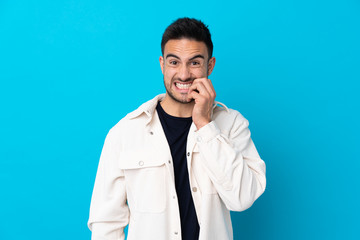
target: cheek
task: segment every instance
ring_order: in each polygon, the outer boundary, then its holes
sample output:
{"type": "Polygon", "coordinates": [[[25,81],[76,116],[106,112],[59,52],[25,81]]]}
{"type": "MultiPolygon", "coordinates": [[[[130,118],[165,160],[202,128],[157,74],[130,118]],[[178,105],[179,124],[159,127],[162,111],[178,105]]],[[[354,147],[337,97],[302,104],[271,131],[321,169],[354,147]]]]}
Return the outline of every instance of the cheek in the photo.
{"type": "Polygon", "coordinates": [[[198,78],[206,77],[207,75],[207,69],[205,68],[195,68],[197,69],[193,69],[192,73],[198,78]]]}
{"type": "Polygon", "coordinates": [[[168,86],[170,86],[172,81],[173,77],[174,74],[170,71],[169,70],[165,70],[163,73],[164,79],[165,84],[168,86]]]}
{"type": "Polygon", "coordinates": [[[172,78],[176,73],[177,72],[173,70],[175,69],[171,69],[167,68],[166,70],[165,68],[163,75],[164,73],[164,77],[168,80],[171,80],[172,78]]]}

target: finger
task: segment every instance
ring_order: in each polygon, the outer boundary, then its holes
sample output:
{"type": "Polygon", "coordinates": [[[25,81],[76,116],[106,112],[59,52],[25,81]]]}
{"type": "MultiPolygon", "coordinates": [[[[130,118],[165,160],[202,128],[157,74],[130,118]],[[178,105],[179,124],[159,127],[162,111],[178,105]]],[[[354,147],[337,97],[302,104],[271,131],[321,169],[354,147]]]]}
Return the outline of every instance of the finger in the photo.
{"type": "Polygon", "coordinates": [[[205,78],[202,78],[194,80],[195,83],[195,81],[200,82],[206,87],[207,91],[212,98],[215,98],[216,94],[215,90],[214,89],[213,85],[210,79],[205,78]]]}
{"type": "Polygon", "coordinates": [[[193,90],[189,90],[188,95],[187,93],[188,100],[194,99],[195,100],[199,98],[200,96],[199,91],[198,93],[196,89],[193,90]]]}
{"type": "Polygon", "coordinates": [[[191,91],[191,95],[190,96],[195,100],[195,104],[196,103],[204,104],[209,105],[207,104],[212,105],[214,101],[214,99],[207,90],[205,86],[201,82],[197,82],[191,91]]]}
{"type": "Polygon", "coordinates": [[[189,91],[195,91],[197,90],[201,95],[209,97],[211,96],[207,89],[202,82],[199,81],[195,82],[195,80],[191,86],[190,85],[189,91]]]}
{"type": "Polygon", "coordinates": [[[191,99],[195,99],[194,93],[198,93],[198,90],[197,92],[196,88],[191,89],[191,88],[190,86],[187,96],[189,100],[191,99]]]}
{"type": "Polygon", "coordinates": [[[216,94],[216,93],[213,85],[211,80],[209,79],[208,78],[208,82],[210,86],[212,91],[209,92],[212,92],[214,95],[215,98],[216,94]]]}

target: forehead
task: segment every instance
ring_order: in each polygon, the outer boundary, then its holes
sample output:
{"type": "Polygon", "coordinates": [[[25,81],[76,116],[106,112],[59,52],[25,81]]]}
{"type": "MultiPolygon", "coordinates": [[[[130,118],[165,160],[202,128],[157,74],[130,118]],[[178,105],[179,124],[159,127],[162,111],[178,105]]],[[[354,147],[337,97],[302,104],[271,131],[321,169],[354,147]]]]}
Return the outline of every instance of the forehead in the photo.
{"type": "Polygon", "coordinates": [[[184,38],[185,39],[178,39],[174,40],[174,39],[170,40],[165,44],[164,51],[164,56],[165,58],[167,54],[174,54],[180,57],[186,58],[191,56],[200,54],[207,58],[208,56],[206,44],[203,42],[201,42],[184,38]]]}

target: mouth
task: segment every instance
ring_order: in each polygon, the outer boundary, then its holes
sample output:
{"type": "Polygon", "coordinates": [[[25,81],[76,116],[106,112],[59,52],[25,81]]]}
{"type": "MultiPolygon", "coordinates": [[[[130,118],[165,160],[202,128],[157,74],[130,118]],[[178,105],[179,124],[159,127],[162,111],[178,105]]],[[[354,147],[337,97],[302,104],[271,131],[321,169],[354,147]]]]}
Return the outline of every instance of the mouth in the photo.
{"type": "Polygon", "coordinates": [[[175,82],[175,85],[177,89],[184,91],[188,91],[188,90],[192,84],[192,82],[180,83],[182,82],[175,82]]]}

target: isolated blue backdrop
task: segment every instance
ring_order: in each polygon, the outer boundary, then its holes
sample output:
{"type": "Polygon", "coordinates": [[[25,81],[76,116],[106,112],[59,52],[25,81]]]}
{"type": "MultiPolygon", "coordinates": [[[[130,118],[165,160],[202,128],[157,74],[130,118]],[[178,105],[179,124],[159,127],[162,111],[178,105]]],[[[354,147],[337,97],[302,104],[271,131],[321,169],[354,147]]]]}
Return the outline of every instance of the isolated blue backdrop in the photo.
{"type": "Polygon", "coordinates": [[[179,17],[188,16],[203,19],[212,32],[217,62],[211,78],[216,88],[218,100],[239,111],[249,120],[253,139],[261,156],[267,164],[267,188],[264,194],[248,211],[232,214],[235,239],[360,239],[359,228],[359,134],[360,28],[360,2],[356,0],[320,1],[313,0],[293,1],[286,0],[208,1],[99,1],[80,0],[46,1],[0,0],[0,130],[0,240],[35,239],[39,240],[90,239],[90,233],[86,225],[94,179],[103,142],[108,130],[130,111],[164,90],[159,63],[161,36],[166,26],[179,17]]]}

